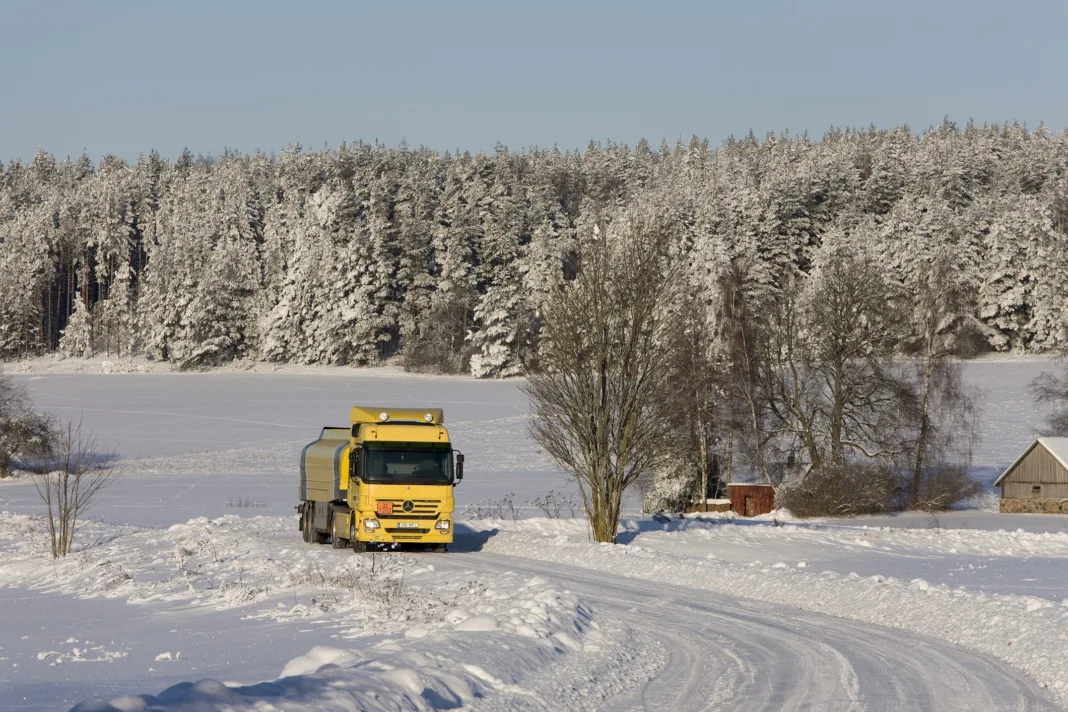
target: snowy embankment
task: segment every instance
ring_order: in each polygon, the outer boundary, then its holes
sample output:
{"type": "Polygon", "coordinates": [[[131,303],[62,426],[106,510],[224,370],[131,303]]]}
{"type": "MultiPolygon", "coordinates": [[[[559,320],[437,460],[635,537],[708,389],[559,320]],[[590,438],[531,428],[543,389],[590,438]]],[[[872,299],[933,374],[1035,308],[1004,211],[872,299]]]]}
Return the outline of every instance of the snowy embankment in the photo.
{"type": "MultiPolygon", "coordinates": [[[[1004,661],[1020,669],[1053,692],[1062,704],[1068,704],[1068,598],[1058,605],[1044,598],[1012,594],[987,594],[930,583],[921,579],[901,580],[885,576],[810,570],[806,561],[730,563],[716,557],[716,529],[740,529],[744,527],[710,524],[704,558],[691,549],[685,554],[674,554],[662,547],[650,548],[638,544],[614,545],[589,543],[584,521],[526,520],[515,522],[488,521],[475,523],[480,529],[496,530],[483,547],[484,551],[747,598],[895,628],[937,638],[1004,661]]],[[[1068,554],[1068,534],[1028,534],[970,530],[949,532],[881,532],[876,536],[895,537],[902,535],[915,544],[942,539],[936,546],[947,548],[997,546],[1021,548],[1052,544],[1062,555],[1068,554]]],[[[783,527],[768,527],[768,536],[784,536],[783,527]]]]}
{"type": "MultiPolygon", "coordinates": [[[[292,710],[361,709],[430,709],[474,704],[481,698],[531,698],[522,685],[528,678],[551,673],[566,681],[551,699],[527,699],[538,707],[581,706],[604,698],[608,684],[623,692],[641,682],[632,678],[637,647],[622,630],[602,626],[576,597],[545,579],[503,572],[493,575],[437,571],[431,555],[363,555],[297,543],[294,517],[224,517],[211,521],[201,518],[164,529],[91,524],[82,532],[79,552],[54,563],[44,553],[44,523],[38,518],[0,512],[0,586],[20,586],[86,597],[124,598],[131,605],[169,604],[210,610],[242,609],[246,619],[276,621],[328,619],[336,624],[338,645],[320,646],[286,664],[278,680],[248,685],[207,680],[177,685],[160,694],[87,701],[78,710],[105,710],[251,708],[264,701],[292,710]],[[568,661],[577,653],[584,658],[580,665],[568,661]]],[[[80,659],[55,651],[54,657],[37,658],[56,664],[80,659]]],[[[181,658],[181,650],[160,652],[157,662],[181,658]]]]}

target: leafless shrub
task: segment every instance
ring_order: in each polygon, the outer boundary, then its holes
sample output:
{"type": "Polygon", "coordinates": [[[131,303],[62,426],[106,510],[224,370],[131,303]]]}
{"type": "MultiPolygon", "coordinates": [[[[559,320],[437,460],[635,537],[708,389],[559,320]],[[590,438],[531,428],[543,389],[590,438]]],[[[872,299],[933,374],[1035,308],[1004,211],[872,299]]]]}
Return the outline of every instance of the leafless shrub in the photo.
{"type": "Polygon", "coordinates": [[[461,518],[468,520],[479,520],[488,518],[485,502],[481,500],[476,502],[472,502],[465,505],[461,512],[461,518]]]}
{"type": "Polygon", "coordinates": [[[83,429],[81,420],[68,419],[62,428],[57,431],[46,459],[49,464],[48,472],[34,476],[36,488],[47,509],[47,520],[53,558],[65,557],[71,550],[79,521],[101,491],[114,482],[119,474],[113,465],[114,453],[104,454],[94,434],[83,429]]]}
{"type": "Polygon", "coordinates": [[[515,493],[510,493],[499,500],[487,499],[467,504],[463,510],[463,518],[475,520],[482,519],[509,519],[513,521],[517,521],[523,508],[515,505],[515,493]]]}
{"type": "Polygon", "coordinates": [[[957,503],[975,496],[982,491],[982,487],[963,467],[943,466],[927,470],[921,482],[918,498],[913,502],[913,508],[925,511],[946,510],[957,503]]]}
{"type": "Polygon", "coordinates": [[[235,500],[229,500],[225,503],[227,507],[236,508],[265,508],[268,503],[264,500],[254,500],[247,498],[239,498],[235,500]]]}
{"type": "Polygon", "coordinates": [[[359,559],[361,565],[355,566],[349,564],[324,570],[318,562],[289,572],[290,583],[294,586],[306,585],[328,590],[350,591],[359,594],[362,598],[387,605],[395,603],[406,595],[403,573],[397,574],[383,567],[381,555],[371,552],[368,557],[359,559]]]}
{"type": "Polygon", "coordinates": [[[895,494],[900,490],[899,478],[890,469],[874,463],[855,462],[840,466],[827,466],[812,470],[803,478],[786,483],[778,488],[776,495],[776,503],[799,517],[848,516],[886,512],[893,508],[895,494]]]}
{"type": "Polygon", "coordinates": [[[569,518],[574,518],[577,510],[581,507],[581,504],[575,500],[574,495],[570,495],[565,496],[550,489],[547,494],[541,497],[535,498],[529,501],[530,506],[541,510],[547,518],[557,519],[561,518],[564,510],[567,510],[569,518]]]}

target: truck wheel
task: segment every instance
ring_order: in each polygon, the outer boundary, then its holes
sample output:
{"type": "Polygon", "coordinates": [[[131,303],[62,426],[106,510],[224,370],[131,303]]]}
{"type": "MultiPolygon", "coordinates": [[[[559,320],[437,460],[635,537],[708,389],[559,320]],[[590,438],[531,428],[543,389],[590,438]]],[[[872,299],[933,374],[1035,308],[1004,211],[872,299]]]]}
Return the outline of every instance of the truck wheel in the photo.
{"type": "Polygon", "coordinates": [[[357,534],[357,529],[355,521],[354,519],[350,524],[350,545],[354,553],[358,554],[367,552],[367,543],[359,540],[357,534]]]}
{"type": "Polygon", "coordinates": [[[302,511],[301,518],[302,538],[305,543],[313,543],[312,523],[310,513],[306,506],[302,511]]]}
{"type": "MultiPolygon", "coordinates": [[[[330,538],[332,547],[334,550],[347,548],[348,542],[335,534],[334,519],[335,515],[331,515],[330,526],[330,538]]],[[[351,526],[350,528],[350,534],[351,532],[351,526]]]]}
{"type": "Polygon", "coordinates": [[[435,545],[434,545],[432,550],[436,553],[447,553],[447,543],[440,543],[435,545]]]}

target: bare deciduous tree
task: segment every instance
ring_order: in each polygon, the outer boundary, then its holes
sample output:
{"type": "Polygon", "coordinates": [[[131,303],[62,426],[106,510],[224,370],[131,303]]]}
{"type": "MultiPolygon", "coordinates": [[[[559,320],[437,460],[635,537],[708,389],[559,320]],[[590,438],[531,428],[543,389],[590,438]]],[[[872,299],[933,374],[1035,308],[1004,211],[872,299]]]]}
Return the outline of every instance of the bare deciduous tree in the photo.
{"type": "Polygon", "coordinates": [[[924,509],[943,509],[960,499],[976,493],[978,487],[967,475],[972,445],[975,441],[977,412],[974,396],[965,389],[961,364],[953,360],[960,335],[971,326],[972,305],[968,290],[962,285],[951,255],[939,255],[920,272],[904,296],[909,307],[913,335],[902,344],[915,351],[916,374],[915,387],[918,408],[915,441],[908,490],[909,507],[924,509]]]}
{"type": "Polygon", "coordinates": [[[675,343],[671,368],[679,385],[679,402],[676,410],[677,428],[684,440],[679,444],[683,462],[696,474],[697,493],[701,511],[707,511],[707,497],[720,489],[720,470],[717,452],[723,425],[721,396],[723,392],[725,364],[716,339],[708,319],[708,306],[697,296],[689,299],[680,313],[681,331],[675,343]]]}
{"type": "Polygon", "coordinates": [[[9,476],[13,459],[17,457],[34,457],[43,455],[48,449],[53,431],[53,422],[51,417],[34,410],[30,397],[25,388],[5,377],[0,376],[0,479],[9,476]]]}
{"type": "Polygon", "coordinates": [[[543,314],[542,343],[537,370],[530,374],[526,388],[533,414],[531,434],[578,484],[594,540],[614,543],[624,494],[641,476],[661,464],[678,445],[678,435],[672,427],[678,384],[669,366],[680,328],[676,298],[678,277],[667,254],[668,231],[641,218],[624,216],[606,232],[594,231],[581,250],[579,275],[550,298],[543,314]]]}
{"type": "Polygon", "coordinates": [[[761,388],[761,378],[764,352],[761,348],[763,326],[760,317],[766,311],[746,290],[749,274],[748,266],[736,260],[730,263],[719,276],[717,285],[720,293],[720,337],[726,360],[725,388],[726,422],[728,443],[726,473],[727,482],[732,481],[736,467],[740,470],[746,466],[765,483],[772,483],[772,474],[767,458],[769,443],[773,436],[772,429],[763,426],[769,418],[768,403],[761,388]]]}
{"type": "MultiPolygon", "coordinates": [[[[901,331],[901,304],[875,262],[863,255],[830,252],[809,275],[790,271],[779,280],[777,294],[757,305],[734,305],[731,333],[733,415],[731,425],[748,451],[750,461],[767,480],[804,495],[803,506],[813,510],[826,505],[825,515],[852,511],[851,492],[866,500],[865,508],[886,508],[894,489],[885,485],[894,478],[895,462],[912,449],[911,419],[915,412],[915,400],[905,366],[894,361],[894,347],[901,331]],[[870,481],[871,487],[858,487],[860,481],[870,481]]],[[[735,284],[734,292],[745,295],[735,284]]]]}
{"type": "Polygon", "coordinates": [[[863,257],[841,254],[832,256],[811,275],[785,275],[778,296],[762,306],[761,320],[754,331],[757,344],[749,358],[747,381],[743,385],[754,414],[748,427],[762,432],[752,437],[764,446],[763,461],[775,459],[775,466],[764,464],[765,477],[777,481],[792,474],[804,478],[808,472],[826,467],[840,469],[852,458],[890,461],[909,448],[903,433],[913,405],[910,388],[892,359],[899,314],[890,288],[874,263],[863,257]]]}
{"type": "Polygon", "coordinates": [[[1038,403],[1054,407],[1046,419],[1046,428],[1042,431],[1042,435],[1053,436],[1068,436],[1068,380],[1059,378],[1051,373],[1043,372],[1030,383],[1030,391],[1038,403]]]}
{"type": "Polygon", "coordinates": [[[99,493],[116,480],[118,473],[113,464],[114,453],[105,453],[100,449],[96,436],[83,428],[81,420],[68,419],[57,432],[48,457],[50,471],[36,476],[35,482],[38,493],[45,504],[53,559],[67,555],[71,550],[79,521],[99,493]]]}

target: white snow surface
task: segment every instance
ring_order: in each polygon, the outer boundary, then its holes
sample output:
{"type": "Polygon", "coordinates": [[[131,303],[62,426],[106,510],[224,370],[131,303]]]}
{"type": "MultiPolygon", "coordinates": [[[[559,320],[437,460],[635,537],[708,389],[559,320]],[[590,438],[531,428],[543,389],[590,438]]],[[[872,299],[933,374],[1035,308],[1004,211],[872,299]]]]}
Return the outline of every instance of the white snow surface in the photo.
{"type": "MultiPolygon", "coordinates": [[[[940,514],[798,521],[781,512],[747,521],[716,513],[665,522],[627,516],[616,546],[591,544],[582,520],[540,518],[522,504],[551,490],[573,492],[527,433],[527,404],[517,382],[412,376],[391,370],[320,369],[189,374],[127,372],[64,373],[54,362],[19,375],[42,407],[79,417],[117,449],[123,479],[103,495],[76,540],[76,552],[57,563],[48,558],[37,493],[25,478],[0,482],[0,709],[159,710],[262,709],[889,709],[1057,709],[1068,704],[1068,516],[1000,515],[982,498],[972,508],[940,514]],[[321,426],[342,421],[352,403],[440,405],[469,467],[457,492],[459,506],[515,494],[519,519],[467,521],[449,555],[381,552],[372,556],[302,544],[294,515],[296,454],[321,426]]],[[[1025,390],[1030,378],[1055,366],[1033,358],[967,363],[968,381],[983,389],[984,414],[975,472],[989,484],[1033,439],[1042,417],[1025,390]]]]}

